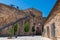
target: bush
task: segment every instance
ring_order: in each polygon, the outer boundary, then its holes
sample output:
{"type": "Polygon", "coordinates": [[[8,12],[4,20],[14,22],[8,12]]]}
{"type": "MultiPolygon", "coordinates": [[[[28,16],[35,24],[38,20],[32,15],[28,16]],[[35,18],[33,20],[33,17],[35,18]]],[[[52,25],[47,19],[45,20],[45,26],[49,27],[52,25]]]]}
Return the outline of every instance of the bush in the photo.
{"type": "Polygon", "coordinates": [[[13,29],[12,27],[9,31],[9,36],[12,37],[13,33],[13,29]]]}
{"type": "Polygon", "coordinates": [[[26,22],[25,25],[24,31],[27,32],[29,32],[30,23],[28,22],[26,22]]]}
{"type": "Polygon", "coordinates": [[[18,28],[18,24],[14,24],[13,26],[9,31],[9,35],[11,38],[14,32],[14,36],[15,34],[16,33],[18,28]]]}

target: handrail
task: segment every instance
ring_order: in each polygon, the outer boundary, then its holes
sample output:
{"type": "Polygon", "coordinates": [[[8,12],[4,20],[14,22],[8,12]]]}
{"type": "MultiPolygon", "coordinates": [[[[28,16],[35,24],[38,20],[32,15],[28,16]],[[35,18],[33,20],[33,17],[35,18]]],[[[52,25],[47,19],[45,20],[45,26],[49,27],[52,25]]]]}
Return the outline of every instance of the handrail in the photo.
{"type": "Polygon", "coordinates": [[[0,28],[0,31],[6,28],[6,27],[10,27],[8,26],[13,25],[18,22],[22,20],[27,18],[28,17],[30,16],[27,16],[25,17],[21,19],[21,18],[14,22],[12,22],[6,25],[2,26],[2,28],[0,28]]]}

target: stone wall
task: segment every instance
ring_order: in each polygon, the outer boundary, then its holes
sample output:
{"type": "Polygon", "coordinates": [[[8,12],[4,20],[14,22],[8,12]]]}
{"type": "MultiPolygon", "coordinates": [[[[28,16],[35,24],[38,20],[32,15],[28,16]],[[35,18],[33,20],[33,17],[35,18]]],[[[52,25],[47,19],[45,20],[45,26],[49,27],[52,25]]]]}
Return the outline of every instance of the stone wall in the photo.
{"type": "MultiPolygon", "coordinates": [[[[10,23],[12,23],[18,20],[18,19],[22,19],[22,20],[19,21],[17,22],[19,27],[18,27],[17,35],[32,35],[33,33],[32,33],[32,27],[35,22],[35,31],[34,34],[36,34],[36,29],[38,27],[40,28],[42,27],[42,24],[41,25],[38,25],[40,22],[42,22],[42,13],[37,10],[34,9],[30,9],[28,11],[25,10],[25,11],[19,10],[15,8],[4,4],[0,4],[0,28],[4,27],[6,25],[10,24],[10,23]],[[30,23],[30,29],[29,32],[24,32],[24,25],[27,20],[29,20],[30,23]],[[25,16],[29,16],[29,18],[23,19],[25,16]],[[32,16],[35,15],[35,17],[32,16]],[[32,14],[34,14],[32,15],[32,14]],[[26,12],[25,11],[26,11],[26,12]],[[31,11],[31,12],[30,12],[31,11]]],[[[13,25],[10,26],[5,28],[6,29],[0,30],[0,34],[9,34],[9,29],[13,27],[13,25]]],[[[41,31],[42,29],[40,29],[41,31]]]]}
{"type": "MultiPolygon", "coordinates": [[[[49,38],[53,38],[52,35],[51,31],[52,31],[51,27],[53,26],[51,26],[54,22],[55,26],[55,38],[60,38],[60,11],[58,12],[57,13],[49,22],[44,25],[44,29],[45,33],[43,35],[47,37],[49,36],[49,38]],[[49,27],[49,34],[47,34],[47,27],[49,27]]],[[[56,13],[56,12],[55,11],[55,13],[56,13]]]]}
{"type": "Polygon", "coordinates": [[[56,40],[60,39],[60,28],[59,30],[60,26],[60,0],[58,0],[56,3],[56,4],[50,13],[46,20],[44,24],[44,29],[43,36],[50,38],[54,40],[56,40]]]}

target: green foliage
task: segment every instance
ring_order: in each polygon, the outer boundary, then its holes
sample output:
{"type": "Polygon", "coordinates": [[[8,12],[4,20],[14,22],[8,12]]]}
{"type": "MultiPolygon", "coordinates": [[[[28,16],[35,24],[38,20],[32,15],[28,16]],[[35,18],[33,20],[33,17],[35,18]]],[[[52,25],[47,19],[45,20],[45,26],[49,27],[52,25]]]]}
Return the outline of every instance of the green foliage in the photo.
{"type": "Polygon", "coordinates": [[[18,24],[14,24],[13,26],[9,31],[9,36],[12,37],[13,33],[16,33],[18,28],[18,24]]]}
{"type": "Polygon", "coordinates": [[[14,33],[16,33],[18,28],[18,24],[15,24],[13,25],[14,29],[14,33]]]}
{"type": "Polygon", "coordinates": [[[29,32],[30,23],[28,22],[26,22],[25,25],[24,31],[27,32],[29,32]]]}
{"type": "Polygon", "coordinates": [[[13,33],[13,29],[12,27],[9,31],[9,36],[12,37],[13,33]]]}
{"type": "Polygon", "coordinates": [[[36,31],[35,30],[35,26],[32,27],[32,32],[36,31]]]}

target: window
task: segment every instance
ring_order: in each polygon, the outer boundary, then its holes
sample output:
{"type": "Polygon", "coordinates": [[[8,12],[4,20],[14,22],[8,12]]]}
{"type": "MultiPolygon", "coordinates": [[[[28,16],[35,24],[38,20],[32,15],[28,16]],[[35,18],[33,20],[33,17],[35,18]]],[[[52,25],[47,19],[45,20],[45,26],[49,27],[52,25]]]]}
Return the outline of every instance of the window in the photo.
{"type": "Polygon", "coordinates": [[[44,28],[43,32],[44,30],[44,33],[46,33],[46,29],[44,28]]]}
{"type": "Polygon", "coordinates": [[[49,26],[47,26],[47,33],[48,39],[50,36],[49,26]]]}
{"type": "Polygon", "coordinates": [[[55,37],[55,24],[54,22],[51,26],[51,33],[52,37],[55,37]]]}

